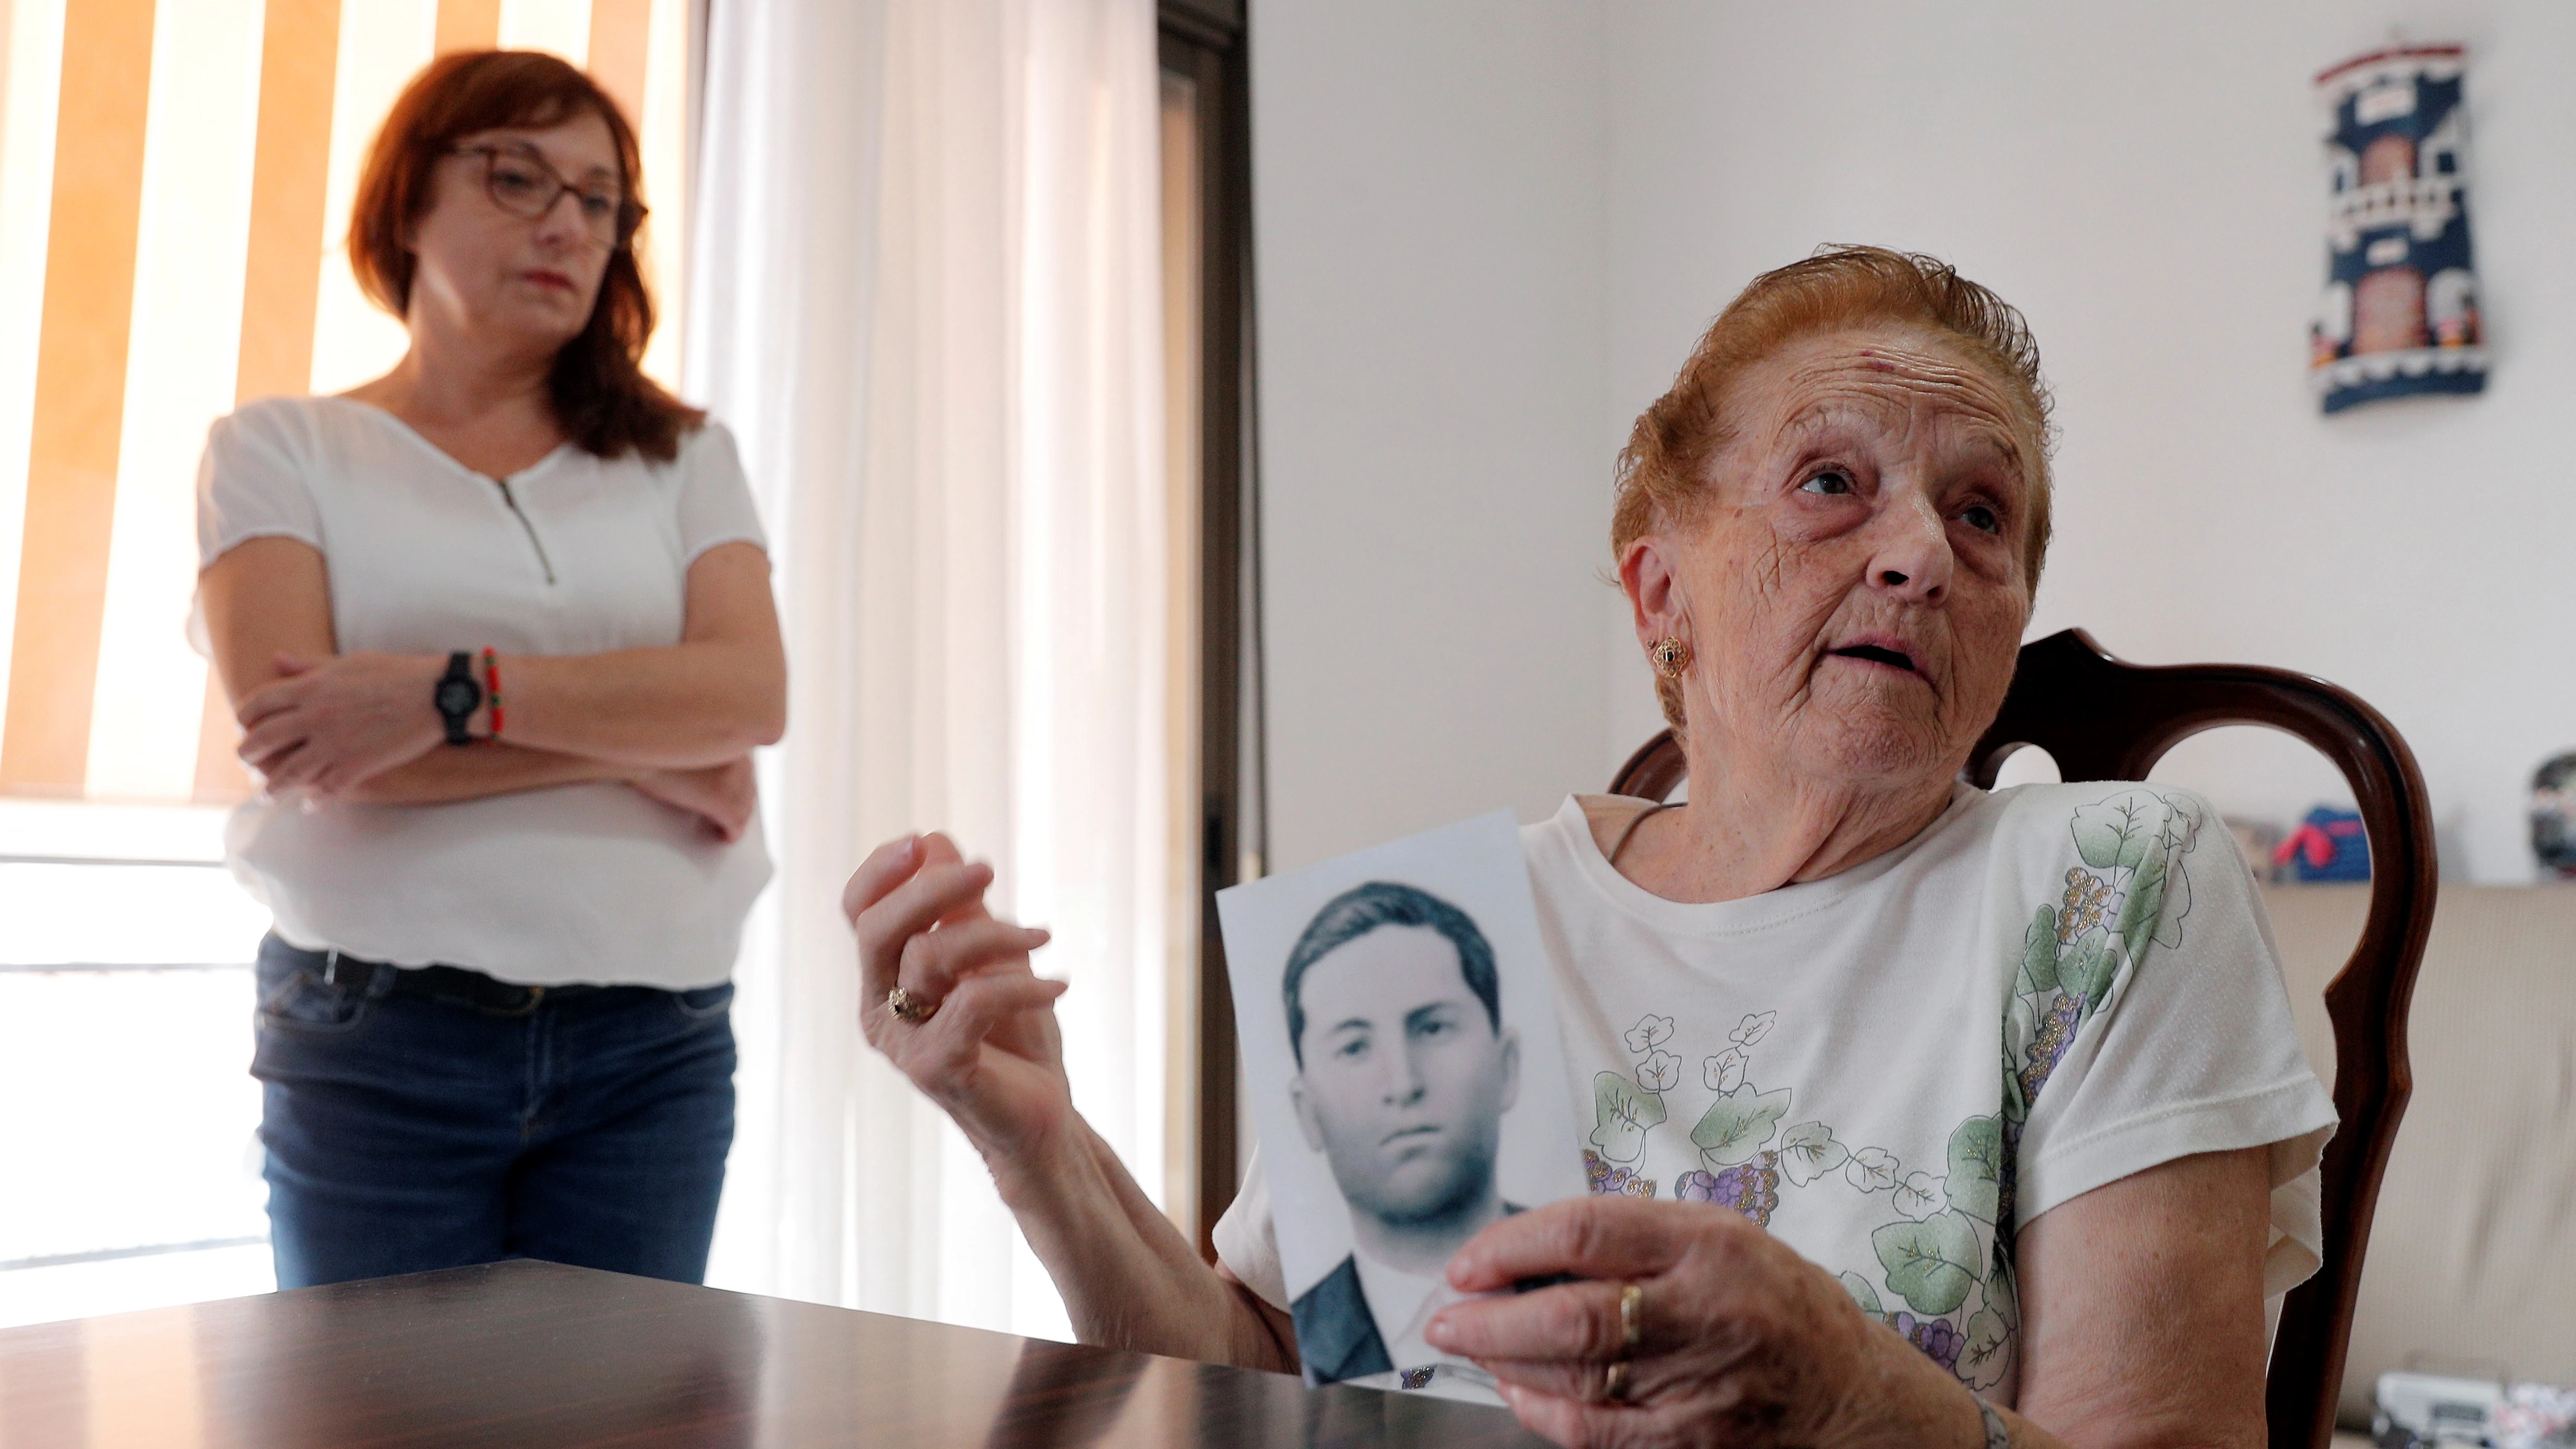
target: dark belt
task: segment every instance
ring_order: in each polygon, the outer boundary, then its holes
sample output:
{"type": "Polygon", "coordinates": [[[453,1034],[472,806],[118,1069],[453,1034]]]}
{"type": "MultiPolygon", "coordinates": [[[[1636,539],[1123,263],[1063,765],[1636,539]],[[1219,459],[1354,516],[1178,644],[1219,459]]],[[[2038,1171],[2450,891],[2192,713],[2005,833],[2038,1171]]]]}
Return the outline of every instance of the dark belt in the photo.
{"type": "Polygon", "coordinates": [[[504,982],[481,972],[444,965],[410,968],[357,959],[335,950],[322,953],[324,984],[346,985],[390,995],[423,998],[497,1014],[512,1015],[527,1014],[546,1002],[579,999],[611,988],[589,984],[531,986],[504,982]]]}

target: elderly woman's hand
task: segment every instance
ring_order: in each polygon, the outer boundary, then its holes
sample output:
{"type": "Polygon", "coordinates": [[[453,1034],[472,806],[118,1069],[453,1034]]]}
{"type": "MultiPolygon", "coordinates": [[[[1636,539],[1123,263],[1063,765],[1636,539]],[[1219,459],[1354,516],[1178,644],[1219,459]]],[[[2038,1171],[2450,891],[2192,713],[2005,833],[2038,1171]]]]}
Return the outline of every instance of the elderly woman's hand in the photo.
{"type": "Polygon", "coordinates": [[[1866,1318],[1835,1279],[1760,1228],[1729,1212],[1698,1205],[1597,1197],[1554,1204],[1496,1222],[1459,1250],[1449,1265],[1450,1284],[1463,1292],[1499,1294],[1452,1305],[1426,1326],[1431,1346],[1483,1364],[1524,1425],[1563,1444],[1929,1445],[1982,1443],[1980,1414],[1966,1390],[1892,1332],[1866,1318]],[[1562,1274],[1585,1279],[1515,1295],[1502,1292],[1520,1281],[1562,1274]],[[1638,1296],[1623,1320],[1622,1296],[1633,1283],[1638,1296]],[[1625,1360],[1624,1385],[1613,1378],[1612,1364],[1625,1360]]]}
{"type": "Polygon", "coordinates": [[[982,900],[994,873],[984,862],[965,862],[949,838],[937,833],[887,842],[864,861],[844,888],[843,909],[857,934],[861,980],[861,1023],[869,1042],[957,1121],[997,1175],[1079,1135],[1053,1005],[1066,983],[1035,977],[1029,954],[1049,940],[1049,932],[994,918],[982,900]],[[900,986],[914,1004],[910,1019],[894,1011],[890,994],[900,986]]]}
{"type": "Polygon", "coordinates": [[[260,773],[272,795],[298,791],[325,798],[425,755],[443,740],[444,725],[433,704],[433,691],[446,665],[441,657],[359,652],[316,661],[281,653],[273,661],[280,677],[243,698],[237,715],[246,733],[237,752],[246,765],[260,773]]]}

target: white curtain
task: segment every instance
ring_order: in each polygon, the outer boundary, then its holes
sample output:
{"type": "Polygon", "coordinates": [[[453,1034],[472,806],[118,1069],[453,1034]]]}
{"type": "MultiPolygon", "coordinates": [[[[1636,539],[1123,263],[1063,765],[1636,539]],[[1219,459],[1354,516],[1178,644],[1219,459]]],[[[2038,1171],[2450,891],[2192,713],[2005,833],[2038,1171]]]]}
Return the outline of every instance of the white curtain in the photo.
{"type": "Polygon", "coordinates": [[[843,878],[875,843],[914,829],[945,828],[997,866],[996,908],[1055,931],[1038,969],[1073,981],[1061,1004],[1078,1105],[1159,1199],[1162,1192],[1167,879],[1166,534],[1158,212],[1156,27],[1153,0],[729,0],[712,8],[686,380],[738,436],[769,527],[791,663],[790,731],[765,765],[764,801],[779,881],[756,918],[738,977],[742,1112],[710,1281],[731,1287],[1027,1333],[1066,1337],[1062,1308],[960,1135],[859,1037],[852,943],[836,908],[843,878]]]}

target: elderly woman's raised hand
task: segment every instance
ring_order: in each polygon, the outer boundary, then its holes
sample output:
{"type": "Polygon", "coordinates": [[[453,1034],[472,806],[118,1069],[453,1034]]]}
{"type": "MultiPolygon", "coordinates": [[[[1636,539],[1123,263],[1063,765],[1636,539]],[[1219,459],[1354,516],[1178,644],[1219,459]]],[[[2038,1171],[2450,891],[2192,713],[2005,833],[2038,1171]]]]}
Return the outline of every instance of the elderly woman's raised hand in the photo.
{"type": "Polygon", "coordinates": [[[1050,933],[993,917],[982,896],[994,878],[989,864],[965,861],[948,837],[937,833],[887,842],[865,859],[844,888],[843,909],[856,931],[861,975],[861,1022],[868,1040],[957,1121],[997,1173],[1076,1124],[1053,1005],[1067,984],[1036,977],[1029,954],[1048,940],[1050,933]],[[889,998],[900,986],[913,1004],[910,1019],[897,1014],[889,998]]]}
{"type": "Polygon", "coordinates": [[[1743,1446],[1976,1442],[1979,1412],[1959,1385],[1893,1333],[1867,1319],[1835,1279],[1768,1233],[1735,1214],[1701,1205],[1605,1196],[1556,1203],[1496,1222],[1459,1250],[1449,1265],[1450,1283],[1462,1292],[1498,1294],[1451,1305],[1425,1331],[1433,1348],[1474,1359],[1497,1376],[1499,1389],[1524,1424],[1564,1445],[1720,1443],[1743,1446]],[[1516,1294],[1503,1292],[1516,1283],[1565,1273],[1583,1280],[1516,1294]]]}

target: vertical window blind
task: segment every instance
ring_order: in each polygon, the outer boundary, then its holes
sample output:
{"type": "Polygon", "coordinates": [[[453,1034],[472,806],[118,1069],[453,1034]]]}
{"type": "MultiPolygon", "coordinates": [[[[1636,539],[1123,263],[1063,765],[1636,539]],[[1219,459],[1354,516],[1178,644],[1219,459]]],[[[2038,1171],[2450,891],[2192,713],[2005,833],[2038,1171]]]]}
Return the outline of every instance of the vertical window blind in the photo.
{"type": "Polygon", "coordinates": [[[664,319],[644,365],[664,385],[676,384],[691,70],[691,0],[0,0],[0,548],[0,797],[216,803],[244,793],[230,708],[184,634],[196,576],[192,493],[206,426],[244,400],[279,394],[341,391],[389,369],[405,347],[402,326],[364,301],[348,268],[343,241],[364,150],[401,86],[438,52],[496,46],[550,50],[590,70],[639,128],[652,218],[637,243],[664,319]]]}

